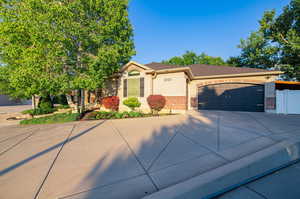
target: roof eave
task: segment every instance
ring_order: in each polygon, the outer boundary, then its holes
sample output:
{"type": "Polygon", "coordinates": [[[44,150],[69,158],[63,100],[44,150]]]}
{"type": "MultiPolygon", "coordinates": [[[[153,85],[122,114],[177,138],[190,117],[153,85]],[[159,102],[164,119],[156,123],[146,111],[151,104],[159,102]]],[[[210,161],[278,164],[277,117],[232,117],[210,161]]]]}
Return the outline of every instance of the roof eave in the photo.
{"type": "Polygon", "coordinates": [[[144,65],[138,63],[134,61],[131,61],[129,62],[120,69],[121,72],[125,71],[129,66],[133,64],[145,70],[149,71],[153,71],[154,70],[144,65]]]}
{"type": "Polygon", "coordinates": [[[170,73],[181,72],[185,72],[191,80],[192,78],[193,80],[193,76],[194,77],[190,68],[188,67],[180,67],[180,68],[164,69],[152,71],[147,72],[149,73],[153,73],[160,74],[170,73]]]}
{"type": "Polygon", "coordinates": [[[266,71],[268,72],[263,72],[247,73],[231,74],[221,75],[217,75],[201,76],[194,76],[193,80],[194,79],[207,79],[224,78],[237,77],[241,77],[258,76],[274,75],[278,75],[283,74],[285,73],[281,71],[266,71]]]}

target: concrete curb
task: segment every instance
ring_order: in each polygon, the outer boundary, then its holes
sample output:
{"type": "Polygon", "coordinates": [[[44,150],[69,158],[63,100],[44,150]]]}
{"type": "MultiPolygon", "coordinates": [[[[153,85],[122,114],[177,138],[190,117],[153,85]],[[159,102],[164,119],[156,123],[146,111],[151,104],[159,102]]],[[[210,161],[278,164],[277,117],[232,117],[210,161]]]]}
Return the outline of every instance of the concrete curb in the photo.
{"type": "Polygon", "coordinates": [[[240,186],[258,178],[262,177],[282,168],[287,166],[300,160],[300,137],[283,141],[270,147],[220,167],[185,181],[161,190],[152,194],[142,198],[143,199],[200,199],[204,198],[206,199],[211,198],[240,186]]]}

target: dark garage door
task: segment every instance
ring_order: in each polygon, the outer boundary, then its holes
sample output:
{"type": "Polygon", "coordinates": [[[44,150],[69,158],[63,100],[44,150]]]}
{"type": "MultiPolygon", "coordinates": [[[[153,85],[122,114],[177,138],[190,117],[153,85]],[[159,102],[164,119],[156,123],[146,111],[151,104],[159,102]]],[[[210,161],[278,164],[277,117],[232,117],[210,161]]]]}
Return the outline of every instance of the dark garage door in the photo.
{"type": "Polygon", "coordinates": [[[198,94],[198,110],[217,110],[238,111],[245,111],[260,112],[264,111],[264,86],[262,85],[247,84],[239,83],[223,83],[225,84],[208,85],[210,86],[199,87],[198,94]]]}

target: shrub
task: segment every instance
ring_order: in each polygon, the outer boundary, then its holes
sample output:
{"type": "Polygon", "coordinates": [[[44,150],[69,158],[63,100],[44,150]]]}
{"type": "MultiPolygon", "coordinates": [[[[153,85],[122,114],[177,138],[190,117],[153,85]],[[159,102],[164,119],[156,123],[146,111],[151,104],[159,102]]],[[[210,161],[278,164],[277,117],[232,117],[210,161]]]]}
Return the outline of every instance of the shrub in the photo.
{"type": "Polygon", "coordinates": [[[135,112],[131,111],[131,113],[130,111],[128,115],[130,115],[128,116],[133,118],[138,117],[143,117],[144,115],[144,114],[139,112],[135,112]]]}
{"type": "Polygon", "coordinates": [[[54,96],[54,97],[52,101],[53,101],[53,104],[55,104],[68,105],[67,99],[65,95],[63,94],[64,95],[60,95],[54,96]]]}
{"type": "Polygon", "coordinates": [[[164,96],[160,95],[150,95],[149,97],[148,95],[147,101],[152,111],[154,110],[158,112],[159,111],[163,109],[166,103],[166,100],[164,96]]]}
{"type": "Polygon", "coordinates": [[[62,109],[67,109],[71,107],[68,105],[64,105],[62,104],[58,106],[55,108],[62,109]]]}
{"type": "Polygon", "coordinates": [[[20,124],[44,124],[61,123],[75,121],[79,119],[79,114],[77,113],[63,113],[61,114],[56,114],[49,116],[39,118],[35,118],[21,121],[20,124]]]}
{"type": "Polygon", "coordinates": [[[117,111],[119,107],[119,97],[117,96],[109,96],[111,97],[106,97],[102,99],[102,104],[103,104],[105,108],[115,111],[117,111]]]}
{"type": "Polygon", "coordinates": [[[96,117],[96,119],[110,119],[114,118],[114,117],[116,113],[117,112],[111,112],[103,111],[99,111],[101,112],[97,112],[96,117]]]}
{"type": "Polygon", "coordinates": [[[23,114],[38,115],[40,115],[52,113],[56,111],[58,109],[54,108],[48,108],[44,109],[40,108],[36,108],[38,109],[31,109],[20,112],[23,114]]]}
{"type": "Polygon", "coordinates": [[[134,97],[130,97],[126,99],[123,101],[123,104],[128,107],[133,111],[136,109],[134,108],[137,108],[141,106],[141,104],[138,99],[139,98],[134,97]]]}
{"type": "Polygon", "coordinates": [[[95,112],[95,114],[91,115],[92,116],[88,118],[91,119],[114,119],[129,118],[144,117],[148,115],[138,112],[132,112],[134,111],[128,112],[118,112],[110,111],[112,112],[104,111],[98,111],[100,112],[95,112]]]}
{"type": "Polygon", "coordinates": [[[45,109],[49,109],[53,108],[53,104],[51,100],[50,96],[45,96],[47,97],[41,97],[40,102],[39,100],[38,108],[45,109]]]}

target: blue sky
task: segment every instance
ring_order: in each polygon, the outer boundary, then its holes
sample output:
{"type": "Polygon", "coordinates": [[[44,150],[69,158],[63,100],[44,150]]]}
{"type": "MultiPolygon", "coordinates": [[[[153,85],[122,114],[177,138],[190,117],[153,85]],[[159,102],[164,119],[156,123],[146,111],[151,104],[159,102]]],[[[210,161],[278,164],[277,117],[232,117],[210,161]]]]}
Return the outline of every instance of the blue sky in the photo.
{"type": "Polygon", "coordinates": [[[137,54],[133,59],[134,60],[144,64],[154,61],[160,61],[175,56],[183,54],[186,50],[192,50],[198,53],[204,52],[212,56],[220,56],[226,60],[229,56],[239,55],[239,50],[237,47],[241,38],[246,38],[251,31],[257,30],[258,26],[258,20],[262,17],[264,10],[276,9],[279,13],[283,7],[289,3],[289,0],[194,0],[131,0],[129,11],[131,22],[134,28],[134,38],[137,54]]]}

